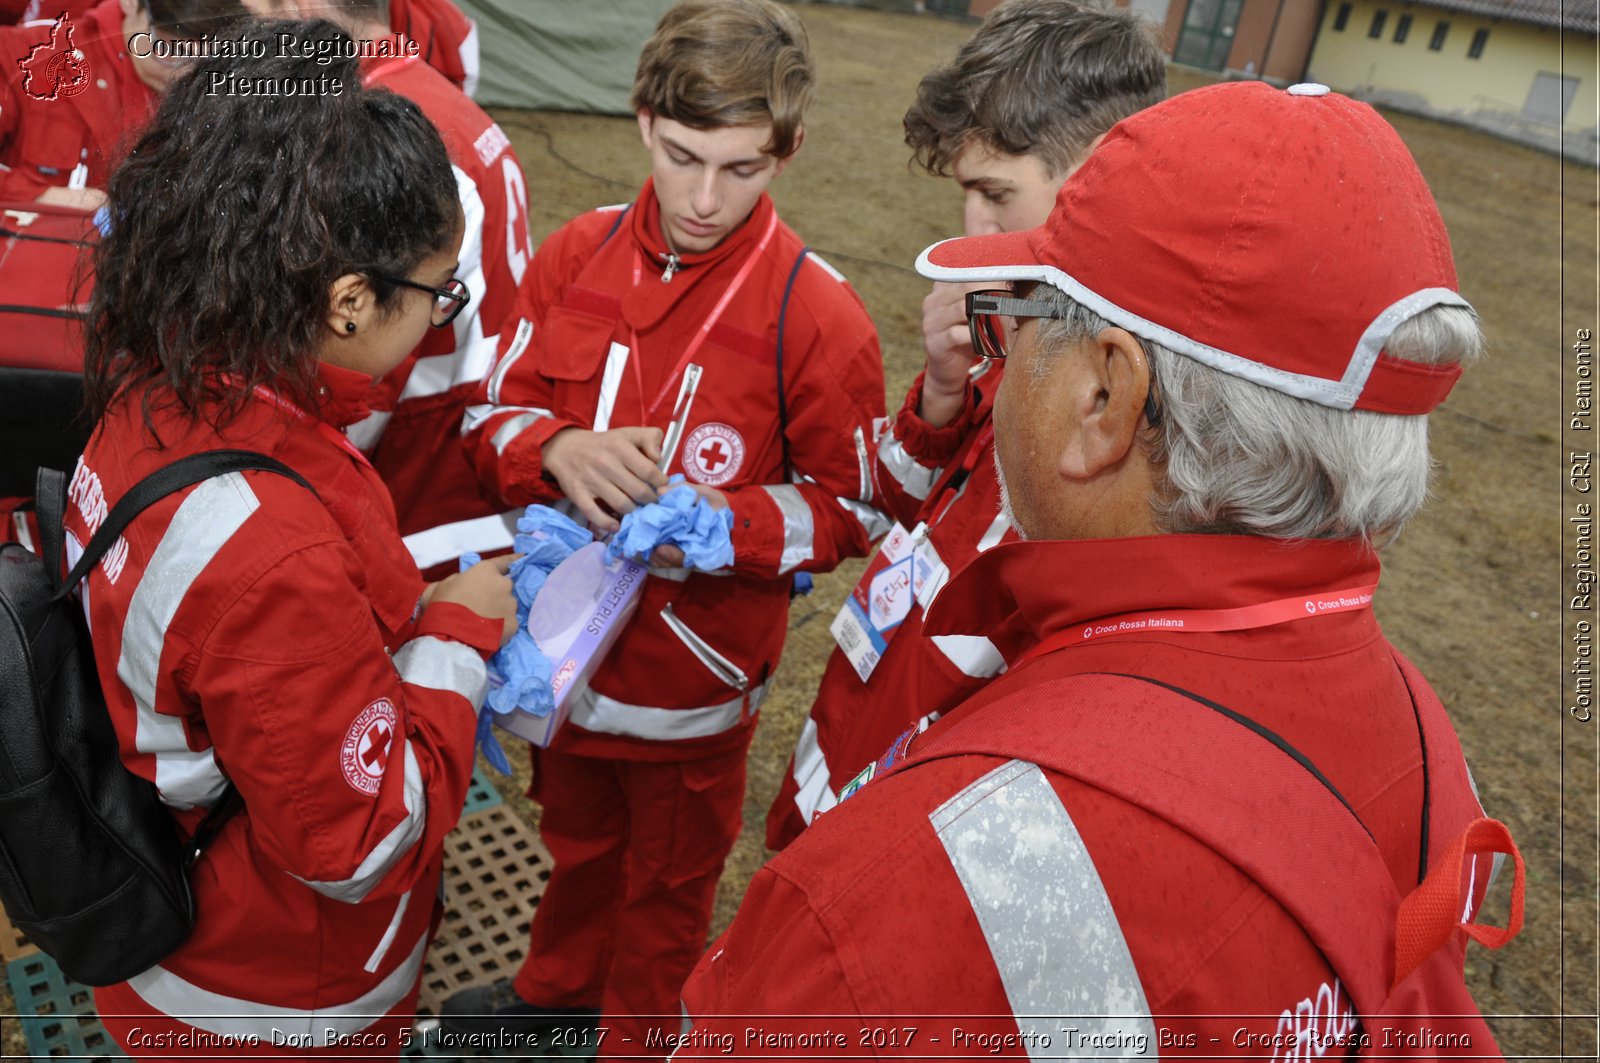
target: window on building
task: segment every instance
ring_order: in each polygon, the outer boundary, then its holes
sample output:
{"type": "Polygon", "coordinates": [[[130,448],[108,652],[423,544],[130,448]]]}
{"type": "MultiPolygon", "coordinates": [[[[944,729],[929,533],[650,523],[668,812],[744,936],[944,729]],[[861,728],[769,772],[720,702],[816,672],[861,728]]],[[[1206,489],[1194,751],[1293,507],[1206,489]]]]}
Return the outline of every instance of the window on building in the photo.
{"type": "Polygon", "coordinates": [[[1402,14],[1398,19],[1393,39],[1394,43],[1399,44],[1405,43],[1408,37],[1413,18],[1411,14],[1402,14]]]}
{"type": "Polygon", "coordinates": [[[1369,38],[1377,39],[1381,38],[1386,23],[1387,15],[1387,11],[1383,9],[1379,9],[1374,14],[1368,33],[1369,38]]]}
{"type": "Polygon", "coordinates": [[[1352,3],[1339,3],[1333,23],[1332,29],[1336,31],[1344,31],[1348,22],[1352,9],[1352,3]]]}
{"type": "Polygon", "coordinates": [[[1536,75],[1523,109],[1523,115],[1531,120],[1545,125],[1557,127],[1562,126],[1579,86],[1579,78],[1551,72],[1541,72],[1536,75]]]}
{"type": "Polygon", "coordinates": [[[1468,58],[1476,59],[1482,56],[1490,31],[1486,28],[1476,30],[1468,50],[1468,58]]]}
{"type": "Polygon", "coordinates": [[[1429,45],[1430,50],[1438,51],[1442,50],[1450,28],[1450,23],[1442,20],[1436,23],[1429,45]]]}

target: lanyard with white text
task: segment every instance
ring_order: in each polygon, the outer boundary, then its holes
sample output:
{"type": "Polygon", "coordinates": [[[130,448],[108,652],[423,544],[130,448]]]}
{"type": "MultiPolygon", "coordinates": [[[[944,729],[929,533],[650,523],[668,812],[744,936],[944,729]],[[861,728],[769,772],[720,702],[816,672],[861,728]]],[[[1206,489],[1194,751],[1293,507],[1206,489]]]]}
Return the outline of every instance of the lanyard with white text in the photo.
{"type": "MultiPolygon", "coordinates": [[[[671,390],[674,383],[693,360],[709,334],[735,295],[743,286],[757,262],[763,255],[775,231],[778,216],[772,211],[766,229],[756,247],[745,261],[681,356],[677,364],[665,380],[656,398],[644,411],[645,424],[652,419],[671,390]]],[[[630,334],[630,343],[635,381],[640,390],[640,402],[644,400],[639,365],[637,332],[630,334]]],[[[642,277],[642,257],[635,246],[633,278],[636,287],[642,277]]]]}
{"type": "Polygon", "coordinates": [[[1370,608],[1376,583],[1364,586],[1319,592],[1230,609],[1210,610],[1181,610],[1132,612],[1094,619],[1055,633],[1023,654],[1013,666],[1054,651],[1108,637],[1156,633],[1189,633],[1235,631],[1271,626],[1296,620],[1370,608]]]}

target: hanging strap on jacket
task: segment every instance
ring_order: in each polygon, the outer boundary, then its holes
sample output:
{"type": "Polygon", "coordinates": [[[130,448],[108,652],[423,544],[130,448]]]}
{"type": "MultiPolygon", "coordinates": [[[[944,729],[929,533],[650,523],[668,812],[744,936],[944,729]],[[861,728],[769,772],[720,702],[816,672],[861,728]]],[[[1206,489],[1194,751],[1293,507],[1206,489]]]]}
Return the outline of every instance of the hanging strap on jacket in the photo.
{"type": "Polygon", "coordinates": [[[1425,810],[1431,837],[1452,839],[1432,860],[1425,881],[1403,901],[1373,838],[1341,794],[1311,761],[1281,737],[1242,714],[1174,686],[1141,676],[1096,673],[1067,676],[1029,689],[1032,704],[1053,706],[1052,720],[999,703],[965,716],[905,760],[902,771],[936,759],[977,753],[1029,762],[1113,794],[1200,839],[1250,877],[1296,919],[1338,973],[1360,1015],[1380,1016],[1389,993],[1452,936],[1458,927],[1490,948],[1500,947],[1521,931],[1525,868],[1506,827],[1483,816],[1475,800],[1459,798],[1470,791],[1460,747],[1442,707],[1407,661],[1396,656],[1422,728],[1427,776],[1425,810]],[[1473,884],[1476,897],[1462,897],[1474,857],[1494,853],[1512,857],[1514,877],[1509,925],[1502,929],[1463,921],[1487,886],[1485,874],[1473,884]]]}

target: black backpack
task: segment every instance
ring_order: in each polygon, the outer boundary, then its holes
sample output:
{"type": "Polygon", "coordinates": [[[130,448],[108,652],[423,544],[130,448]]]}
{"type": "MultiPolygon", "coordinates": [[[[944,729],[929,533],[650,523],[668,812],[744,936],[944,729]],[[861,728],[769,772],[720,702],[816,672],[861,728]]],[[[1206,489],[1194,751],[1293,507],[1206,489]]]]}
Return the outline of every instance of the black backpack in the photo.
{"type": "Polygon", "coordinates": [[[65,580],[61,581],[67,474],[41,467],[36,480],[41,539],[39,556],[15,544],[0,545],[0,899],[12,923],[77,982],[108,986],[146,970],[176,949],[190,932],[196,915],[186,871],[239,803],[231,782],[190,839],[184,839],[151,783],[125,769],[98,678],[89,630],[74,589],[138,513],[168,494],[216,476],[251,468],[278,473],[314,490],[298,473],[268,456],[247,451],[219,450],[195,454],[163,467],[133,486],[110,512],[65,580]]]}

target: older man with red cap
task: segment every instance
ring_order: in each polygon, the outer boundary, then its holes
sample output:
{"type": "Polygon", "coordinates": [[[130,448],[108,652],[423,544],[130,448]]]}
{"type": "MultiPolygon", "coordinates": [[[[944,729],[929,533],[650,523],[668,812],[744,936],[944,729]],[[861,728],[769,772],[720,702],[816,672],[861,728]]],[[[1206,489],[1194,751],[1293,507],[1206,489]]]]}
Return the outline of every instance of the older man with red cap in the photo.
{"type": "Polygon", "coordinates": [[[966,297],[976,349],[1011,363],[995,401],[996,451],[1005,508],[1024,541],[990,550],[953,579],[928,612],[926,635],[986,633],[1008,653],[1008,672],[930,728],[901,736],[862,786],[759,872],[732,927],[698,966],[683,994],[692,1025],[679,1056],[718,1055],[731,1038],[743,1055],[1316,1056],[1354,1052],[1496,1055],[1493,1037],[1473,1012],[1461,975],[1466,936],[1498,946],[1520,926],[1519,904],[1506,931],[1473,922],[1500,854],[1516,852],[1503,826],[1483,818],[1453,728],[1428,684],[1384,637],[1370,609],[1380,573],[1377,553],[1423,505],[1429,473],[1426,420],[1482,345],[1474,314],[1459,294],[1446,231],[1421,174],[1396,134],[1373,109],[1312,84],[1281,91],[1256,82],[1191,91],[1122,121],[1062,190],[1044,227],[944,242],[924,251],[917,268],[932,280],[996,285],[966,297]]]}

